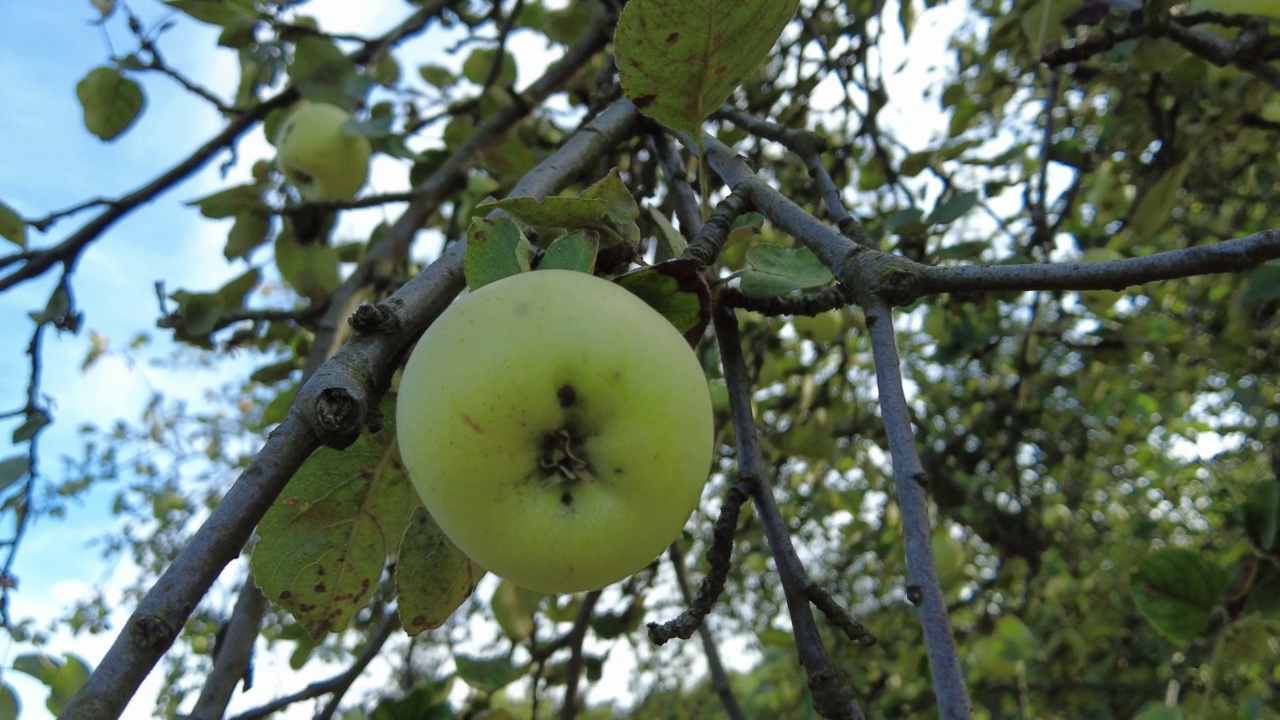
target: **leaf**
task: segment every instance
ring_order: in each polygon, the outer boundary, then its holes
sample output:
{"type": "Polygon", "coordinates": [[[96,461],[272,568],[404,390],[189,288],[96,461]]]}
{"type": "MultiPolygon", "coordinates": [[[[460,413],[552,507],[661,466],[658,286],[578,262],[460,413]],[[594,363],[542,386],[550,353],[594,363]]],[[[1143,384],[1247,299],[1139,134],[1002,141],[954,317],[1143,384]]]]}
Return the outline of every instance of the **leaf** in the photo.
{"type": "Polygon", "coordinates": [[[696,347],[710,319],[710,294],[697,262],[689,259],[676,259],[623,275],[615,279],[617,283],[639,297],[665,317],[683,334],[690,345],[696,347]]]}
{"type": "Polygon", "coordinates": [[[453,656],[457,670],[457,675],[475,689],[485,693],[492,693],[498,691],[527,674],[529,665],[515,665],[506,657],[502,656],[491,658],[475,658],[455,652],[453,656]]]}
{"type": "Polygon", "coordinates": [[[606,176],[583,191],[581,198],[606,201],[605,229],[621,237],[624,242],[632,247],[638,247],[641,239],[640,231],[635,221],[639,216],[640,209],[633,196],[621,178],[617,168],[613,168],[606,176]]]}
{"type": "Polygon", "coordinates": [[[946,225],[953,222],[963,216],[976,205],[979,199],[979,194],[975,191],[968,191],[949,197],[945,202],[941,202],[923,221],[928,224],[946,225]]]}
{"type": "Polygon", "coordinates": [[[15,210],[4,202],[0,202],[0,236],[12,242],[22,249],[26,250],[26,223],[15,210]]]}
{"type": "Polygon", "coordinates": [[[17,720],[21,711],[21,706],[16,693],[11,686],[6,683],[0,683],[0,720],[17,720]]]}
{"type": "Polygon", "coordinates": [[[1168,548],[1148,554],[1142,559],[1135,577],[1136,584],[1131,588],[1131,595],[1144,618],[1158,631],[1176,644],[1184,644],[1201,632],[1208,625],[1213,611],[1227,585],[1227,575],[1223,568],[1195,551],[1178,548],[1168,548]]]}
{"type": "Polygon", "coordinates": [[[1153,701],[1145,704],[1134,717],[1134,720],[1183,720],[1184,716],[1180,708],[1176,706],[1170,706],[1162,702],[1158,702],[1153,701]]]}
{"type": "Polygon", "coordinates": [[[438,65],[428,64],[419,67],[419,74],[424,81],[438,88],[442,88],[446,86],[451,85],[456,81],[455,75],[448,69],[438,65]]]}
{"type": "Polygon", "coordinates": [[[268,239],[270,228],[270,215],[256,210],[248,210],[235,214],[235,220],[228,234],[226,244],[224,248],[224,255],[228,260],[247,257],[250,252],[265,243],[268,239]]]}
{"type": "Polygon", "coordinates": [[[356,73],[352,62],[333,43],[321,36],[311,34],[296,40],[293,63],[289,67],[289,75],[302,96],[313,101],[330,103],[339,107],[350,107],[349,95],[355,90],[356,73]]]}
{"type": "Polygon", "coordinates": [[[449,707],[448,697],[454,678],[450,675],[416,687],[402,698],[381,700],[369,716],[369,720],[452,720],[457,717],[449,707]]]}
{"type": "MultiPolygon", "coordinates": [[[[665,258],[677,258],[683,255],[688,246],[687,240],[673,225],[664,213],[656,208],[651,207],[646,208],[653,223],[657,230],[656,238],[661,253],[665,253],[665,258]]],[[[663,255],[659,255],[659,259],[663,259],[663,255]]]]}
{"type": "Polygon", "coordinates": [[[262,200],[263,187],[255,183],[229,187],[201,198],[186,202],[188,206],[198,207],[202,216],[212,219],[218,219],[237,216],[247,211],[268,212],[262,200]]]}
{"type": "Polygon", "coordinates": [[[571,270],[590,274],[594,272],[596,258],[599,247],[599,233],[593,230],[577,230],[556,239],[549,245],[538,266],[539,269],[560,269],[571,270]]]}
{"type": "Polygon", "coordinates": [[[1039,53],[1058,40],[1064,32],[1063,19],[1077,11],[1084,0],[1041,0],[1026,10],[1021,19],[1021,27],[1024,35],[1032,46],[1033,52],[1039,53]]]}
{"type": "Polygon", "coordinates": [[[318,242],[307,244],[299,242],[295,234],[286,228],[277,235],[274,245],[276,265],[285,281],[300,295],[316,302],[321,301],[340,285],[336,249],[318,242]]]}
{"type": "Polygon", "coordinates": [[[14,660],[13,669],[35,678],[48,687],[50,692],[45,706],[55,715],[60,714],[72,697],[88,679],[90,668],[83,660],[71,653],[63,653],[61,660],[50,655],[32,653],[19,656],[14,660]]]}
{"type": "Polygon", "coordinates": [[[1193,164],[1185,160],[1164,173],[1155,183],[1148,187],[1136,205],[1129,219],[1127,229],[1131,238],[1136,241],[1145,243],[1154,240],[1151,236],[1167,223],[1171,212],[1178,202],[1178,194],[1193,164]]]}
{"type": "Polygon", "coordinates": [[[225,26],[236,20],[253,17],[251,0],[165,0],[166,5],[180,10],[195,19],[213,25],[225,26]]]}
{"type": "Polygon", "coordinates": [[[747,250],[746,259],[750,269],[743,273],[741,279],[741,289],[744,294],[753,297],[772,297],[785,294],[794,290],[818,287],[832,283],[834,277],[807,248],[795,249],[772,245],[754,245],[747,250]]]}
{"type": "Polygon", "coordinates": [[[15,428],[12,434],[12,442],[15,443],[25,442],[33,438],[38,431],[50,423],[50,418],[46,413],[39,410],[29,410],[24,421],[19,427],[15,428]]]}
{"type": "Polygon", "coordinates": [[[182,329],[185,334],[196,337],[206,336],[213,331],[226,306],[223,296],[218,293],[191,293],[180,290],[171,294],[170,298],[178,303],[178,313],[183,319],[182,329]]]}
{"type": "Polygon", "coordinates": [[[1272,261],[1259,266],[1249,274],[1243,284],[1243,289],[1239,298],[1240,302],[1247,306],[1263,303],[1280,297],[1280,263],[1272,261]]]}
{"type": "Polygon", "coordinates": [[[623,89],[641,112],[678,131],[686,133],[701,149],[703,120],[724,103],[734,89],[766,59],[778,37],[797,9],[798,0],[738,0],[734,2],[710,2],[659,0],[633,0],[627,3],[620,17],[615,36],[616,59],[623,89]]]}
{"type": "MultiPolygon", "coordinates": [[[[497,49],[479,48],[472,51],[463,65],[462,70],[464,76],[472,82],[478,85],[483,85],[488,78],[499,53],[497,49]]],[[[502,65],[495,78],[493,84],[499,87],[509,87],[515,84],[517,77],[517,64],[511,52],[505,50],[502,54],[502,65]]]]}
{"type": "Polygon", "coordinates": [[[30,463],[29,456],[25,455],[17,455],[7,458],[0,462],[0,491],[3,491],[20,480],[27,475],[28,470],[30,463]]]}
{"type": "Polygon", "coordinates": [[[427,511],[414,499],[414,510],[399,546],[395,575],[399,612],[405,631],[412,635],[441,626],[473,591],[485,571],[463,554],[443,533],[427,511]]]}
{"type": "Polygon", "coordinates": [[[261,279],[261,272],[256,268],[251,268],[225,285],[216,292],[223,300],[225,309],[238,309],[243,307],[246,296],[257,286],[261,279]]]}
{"type": "Polygon", "coordinates": [[[529,638],[534,629],[533,617],[546,594],[526,589],[504,580],[496,588],[490,602],[496,621],[508,638],[514,643],[518,644],[529,638]]]}
{"type": "Polygon", "coordinates": [[[499,200],[487,200],[477,204],[474,210],[481,212],[499,209],[530,225],[563,228],[576,228],[592,226],[600,222],[609,211],[609,202],[601,198],[589,198],[558,196],[552,196],[541,199],[526,197],[516,197],[499,200]]]}
{"type": "Polygon", "coordinates": [[[1247,532],[1259,548],[1265,551],[1275,548],[1280,524],[1280,482],[1272,481],[1252,485],[1246,492],[1246,499],[1242,507],[1247,532]]]}
{"type": "Polygon", "coordinates": [[[464,274],[469,288],[473,291],[485,285],[508,276],[529,271],[536,250],[515,222],[507,218],[490,219],[475,217],[468,231],[468,244],[464,260],[464,274]]]}
{"type": "Polygon", "coordinates": [[[384,427],[377,433],[365,432],[343,452],[328,447],[317,450],[295,474],[257,528],[261,538],[251,556],[251,568],[258,585],[268,597],[292,613],[312,638],[319,640],[326,632],[344,630],[352,616],[361,609],[376,587],[390,552],[400,544],[417,502],[395,449],[394,409],[388,399],[383,406],[384,427]]]}
{"type": "Polygon", "coordinates": [[[136,119],[143,107],[145,100],[140,86],[134,81],[123,76],[117,69],[109,67],[99,67],[90,71],[76,86],[76,93],[83,109],[85,127],[93,134],[104,141],[110,141],[125,131],[136,119]]]}

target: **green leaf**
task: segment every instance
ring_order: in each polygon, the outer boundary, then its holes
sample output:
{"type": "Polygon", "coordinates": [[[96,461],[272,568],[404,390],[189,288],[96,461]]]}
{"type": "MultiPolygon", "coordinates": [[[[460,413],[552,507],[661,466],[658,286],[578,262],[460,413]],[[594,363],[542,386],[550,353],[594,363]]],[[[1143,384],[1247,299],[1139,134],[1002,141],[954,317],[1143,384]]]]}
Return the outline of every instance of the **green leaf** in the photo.
{"type": "Polygon", "coordinates": [[[0,491],[3,491],[20,480],[27,475],[28,470],[30,463],[30,458],[24,454],[10,457],[0,461],[0,491]]]}
{"type": "MultiPolygon", "coordinates": [[[[659,244],[660,252],[665,253],[665,259],[676,258],[682,256],[688,246],[687,240],[673,225],[664,213],[657,208],[649,207],[647,210],[653,223],[657,230],[656,239],[659,244]]],[[[663,259],[662,254],[658,258],[663,259]]]]}
{"type": "Polygon", "coordinates": [[[1179,201],[1178,194],[1187,176],[1193,165],[1192,161],[1183,161],[1167,171],[1153,184],[1146,189],[1133,211],[1126,229],[1132,240],[1144,243],[1151,242],[1155,233],[1169,220],[1170,214],[1179,201]]]}
{"type": "Polygon", "coordinates": [[[624,242],[632,247],[638,247],[641,239],[640,231],[636,223],[640,210],[630,190],[622,180],[617,168],[613,168],[607,175],[583,191],[581,198],[602,200],[606,201],[605,229],[621,237],[624,242]]]}
{"type": "Polygon", "coordinates": [[[1152,701],[1145,704],[1134,718],[1134,720],[1183,720],[1184,716],[1180,708],[1173,706],[1166,705],[1165,703],[1152,701]]]}
{"type": "Polygon", "coordinates": [[[470,595],[485,572],[451,542],[415,497],[413,501],[415,508],[400,543],[395,573],[399,612],[405,631],[412,635],[441,626],[470,595]]]}
{"type": "Polygon", "coordinates": [[[976,205],[979,199],[979,194],[973,190],[950,196],[946,201],[940,203],[923,221],[928,224],[946,225],[958,219],[967,213],[976,205]]]}
{"type": "Polygon", "coordinates": [[[332,247],[320,242],[305,244],[299,242],[295,234],[286,228],[277,235],[274,245],[276,265],[285,281],[301,295],[315,302],[321,301],[337,288],[341,282],[338,272],[338,260],[336,252],[332,247]]]}
{"type": "Polygon", "coordinates": [[[1184,644],[1204,630],[1227,585],[1227,574],[1223,568],[1195,551],[1178,548],[1168,548],[1146,555],[1139,565],[1131,595],[1144,618],[1157,630],[1175,643],[1184,644]]]}
{"type": "Polygon", "coordinates": [[[263,187],[255,183],[250,183],[226,188],[201,198],[186,202],[188,206],[198,207],[202,216],[212,219],[235,217],[246,212],[256,212],[265,213],[267,209],[262,200],[263,187]]]}
{"type": "Polygon", "coordinates": [[[228,234],[226,244],[224,248],[224,255],[228,260],[247,257],[250,252],[265,243],[268,239],[270,228],[270,217],[267,213],[254,210],[248,210],[235,214],[235,220],[228,234]]]}
{"type": "Polygon", "coordinates": [[[195,19],[213,25],[225,26],[236,21],[251,20],[256,20],[256,16],[252,11],[252,0],[165,0],[166,5],[180,10],[195,19]]]}
{"type": "Polygon", "coordinates": [[[308,35],[296,41],[293,63],[289,67],[290,77],[303,97],[318,102],[327,102],[340,107],[350,107],[349,96],[357,89],[352,86],[357,78],[353,64],[332,42],[318,35],[308,35]]]}
{"type": "Polygon", "coordinates": [[[76,85],[76,94],[83,108],[85,128],[103,141],[110,141],[125,131],[136,119],[143,107],[145,101],[141,87],[134,81],[123,76],[117,69],[110,67],[99,67],[92,70],[76,85]]]}
{"type": "Polygon", "coordinates": [[[475,658],[455,652],[453,656],[457,670],[457,675],[475,689],[485,693],[492,693],[498,691],[527,674],[528,664],[514,665],[509,658],[503,656],[491,658],[475,658]]]}
{"type": "Polygon", "coordinates": [[[512,642],[518,644],[529,638],[534,629],[533,617],[546,594],[522,588],[504,580],[500,582],[491,599],[491,605],[496,620],[503,631],[512,642]]]}
{"type": "Polygon", "coordinates": [[[530,270],[536,249],[525,237],[520,227],[513,221],[507,218],[491,220],[477,217],[473,220],[468,232],[468,244],[464,261],[464,274],[469,288],[473,291],[484,285],[509,276],[530,270]]]}
{"type": "Polygon", "coordinates": [[[438,65],[428,64],[419,67],[419,73],[424,81],[438,88],[442,88],[453,84],[457,79],[455,75],[448,69],[438,65]]]}
{"type": "Polygon", "coordinates": [[[448,696],[453,684],[454,677],[450,675],[416,687],[402,698],[381,700],[369,716],[369,720],[455,720],[458,716],[453,713],[448,702],[448,696]]]}
{"type": "Polygon", "coordinates": [[[26,249],[26,223],[18,213],[11,207],[3,202],[0,202],[0,236],[14,243],[24,250],[26,249]]]}
{"type": "Polygon", "coordinates": [[[1280,526],[1280,482],[1272,481],[1252,485],[1246,492],[1246,500],[1242,507],[1246,529],[1259,548],[1269,550],[1275,547],[1280,526]]]}
{"type": "Polygon", "coordinates": [[[383,572],[388,555],[398,546],[418,503],[395,450],[394,408],[389,399],[383,406],[384,427],[377,433],[364,432],[347,450],[320,448],[299,468],[257,528],[261,538],[251,556],[251,568],[258,585],[269,598],[291,612],[314,640],[328,632],[341,631],[372,594],[383,572]]]}
{"type": "Polygon", "coordinates": [[[591,274],[594,270],[599,244],[599,234],[592,230],[576,230],[552,241],[539,264],[539,269],[565,269],[591,274]]]}
{"type": "Polygon", "coordinates": [[[516,197],[499,200],[487,200],[477,204],[474,209],[478,212],[486,212],[496,209],[503,210],[519,220],[530,225],[563,228],[576,228],[592,226],[602,221],[610,209],[606,199],[559,196],[552,196],[541,199],[526,197],[516,197]]]}
{"type": "MultiPolygon", "coordinates": [[[[479,48],[472,51],[463,65],[462,70],[465,77],[472,82],[479,85],[483,85],[491,72],[499,51],[497,49],[479,48]]],[[[505,50],[502,54],[502,65],[493,84],[498,87],[509,87],[515,84],[517,77],[517,64],[511,52],[505,50]]]]}
{"type": "Polygon", "coordinates": [[[623,275],[615,279],[617,283],[639,297],[665,317],[682,333],[692,346],[696,346],[710,320],[710,294],[696,262],[686,259],[676,259],[623,275]]]}
{"type": "Polygon", "coordinates": [[[779,36],[796,11],[798,0],[740,0],[733,2],[673,2],[669,0],[633,0],[627,3],[620,17],[615,36],[616,59],[623,89],[641,112],[678,131],[687,133],[701,149],[703,120],[724,103],[734,89],[766,59],[779,36]]]}
{"type": "Polygon", "coordinates": [[[13,688],[6,683],[0,683],[0,720],[17,720],[21,711],[21,704],[18,699],[17,695],[13,688]]]}
{"type": "Polygon", "coordinates": [[[24,421],[19,427],[15,428],[12,434],[12,441],[14,444],[30,440],[42,428],[50,423],[50,417],[45,413],[38,410],[32,410],[27,413],[24,421]]]}
{"type": "Polygon", "coordinates": [[[197,337],[206,336],[213,331],[226,306],[224,297],[218,293],[191,293],[182,290],[172,293],[169,297],[179,304],[177,313],[183,318],[182,330],[188,335],[197,337]]]}
{"type": "Polygon", "coordinates": [[[251,268],[238,277],[230,281],[217,291],[224,301],[224,309],[238,309],[243,307],[246,296],[257,286],[261,279],[261,272],[256,268],[251,268]]]}
{"type": "Polygon", "coordinates": [[[772,297],[785,294],[794,290],[819,287],[829,284],[834,280],[833,276],[807,248],[792,249],[774,245],[754,245],[747,250],[746,259],[750,268],[741,275],[741,289],[744,294],[753,297],[772,297]]]}
{"type": "Polygon", "coordinates": [[[1250,306],[1270,301],[1280,297],[1280,262],[1272,261],[1260,266],[1247,275],[1239,300],[1246,306],[1250,306]]]}
{"type": "Polygon", "coordinates": [[[33,653],[19,656],[14,660],[13,669],[35,678],[48,687],[50,692],[45,706],[55,715],[60,714],[76,691],[85,683],[90,673],[90,667],[80,658],[70,653],[63,653],[61,660],[50,655],[33,653]]]}

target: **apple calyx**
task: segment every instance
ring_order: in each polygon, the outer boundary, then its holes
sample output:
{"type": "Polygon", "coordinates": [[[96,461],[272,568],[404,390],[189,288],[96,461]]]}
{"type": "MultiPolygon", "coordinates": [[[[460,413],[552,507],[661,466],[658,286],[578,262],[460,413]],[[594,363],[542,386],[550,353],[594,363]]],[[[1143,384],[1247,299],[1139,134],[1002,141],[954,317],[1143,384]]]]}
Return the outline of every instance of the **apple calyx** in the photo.
{"type": "MultiPolygon", "coordinates": [[[[580,456],[581,452],[569,428],[562,428],[547,436],[546,445],[539,459],[540,467],[549,471],[549,484],[567,484],[575,482],[590,482],[595,481],[588,462],[580,456]]],[[[571,501],[567,493],[561,499],[567,506],[571,501]]]]}

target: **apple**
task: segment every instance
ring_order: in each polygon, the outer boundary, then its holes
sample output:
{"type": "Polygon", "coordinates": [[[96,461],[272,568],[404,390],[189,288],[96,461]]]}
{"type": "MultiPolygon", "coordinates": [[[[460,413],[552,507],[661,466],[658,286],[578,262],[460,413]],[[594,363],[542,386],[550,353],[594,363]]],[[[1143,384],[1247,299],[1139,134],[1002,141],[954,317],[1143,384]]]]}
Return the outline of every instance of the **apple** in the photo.
{"type": "Polygon", "coordinates": [[[599,589],[645,568],[678,536],[698,502],[712,462],[713,416],[707,380],[683,336],[659,313],[623,287],[586,273],[548,269],[516,274],[483,286],[454,302],[425,332],[410,355],[400,381],[396,415],[399,448],[408,474],[428,511],[455,545],[479,565],[518,586],[551,594],[599,589]]]}
{"type": "Polygon", "coordinates": [[[365,136],[350,135],[342,127],[352,116],[346,110],[330,104],[303,101],[300,105],[282,124],[276,136],[278,166],[288,182],[297,187],[304,201],[347,200],[354,198],[367,180],[371,148],[369,140],[365,136]]]}

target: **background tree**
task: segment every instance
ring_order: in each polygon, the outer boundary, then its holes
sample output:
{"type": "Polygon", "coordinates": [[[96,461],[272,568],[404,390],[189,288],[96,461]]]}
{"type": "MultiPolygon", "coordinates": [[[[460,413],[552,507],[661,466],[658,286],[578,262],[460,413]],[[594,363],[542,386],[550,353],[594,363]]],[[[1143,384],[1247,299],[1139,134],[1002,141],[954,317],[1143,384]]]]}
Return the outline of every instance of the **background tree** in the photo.
{"type": "MultiPolygon", "coordinates": [[[[1278,713],[1280,554],[1279,236],[1272,213],[1280,120],[1280,40],[1269,18],[1132,0],[917,2],[740,2],[727,9],[649,0],[581,3],[415,1],[397,25],[373,38],[320,29],[298,2],[174,0],[144,8],[96,1],[104,25],[131,37],[76,87],[87,129],[107,142],[131,129],[154,78],[177,83],[224,115],[224,129],[143,186],[56,211],[0,205],[0,234],[13,244],[0,263],[0,292],[55,275],[55,291],[31,316],[29,386],[8,416],[19,452],[0,463],[5,512],[14,518],[3,587],[30,520],[109,480],[126,479],[109,548],[142,571],[123,597],[134,613],[124,627],[106,627],[113,597],[80,604],[54,629],[5,617],[14,642],[35,644],[12,665],[50,686],[49,708],[67,718],[118,717],[152,667],[167,675],[156,712],[222,718],[234,692],[253,683],[253,653],[288,655],[298,691],[235,715],[260,718],[298,704],[323,717],[611,717],[615,711],[589,703],[592,684],[629,672],[634,702],[623,717],[1271,717],[1278,713]],[[488,198],[582,194],[607,193],[613,237],[595,258],[602,273],[635,269],[656,302],[697,300],[695,317],[667,313],[694,333],[718,410],[717,458],[701,509],[663,560],[605,591],[547,598],[491,579],[478,584],[465,558],[429,555],[431,525],[385,512],[395,473],[352,484],[392,450],[384,394],[408,346],[467,284],[469,267],[534,262],[569,221],[480,205],[488,198]],[[213,161],[251,166],[250,179],[193,202],[192,216],[230,221],[224,256],[240,274],[217,290],[161,288],[157,326],[193,350],[172,362],[255,363],[206,414],[154,398],[137,424],[86,430],[84,450],[59,473],[36,463],[57,388],[40,387],[45,338],[93,321],[76,302],[77,260],[115,224],[213,161]],[[409,188],[342,201],[303,202],[265,157],[240,157],[239,142],[260,126],[268,138],[300,98],[354,110],[346,130],[412,167],[409,188]],[[279,519],[308,521],[286,492],[354,518],[346,537],[315,536],[366,589],[300,589],[246,561],[291,543],[279,519]],[[166,33],[183,22],[213,25],[243,71],[237,88],[204,88],[197,71],[166,62],[166,33]],[[937,62],[936,82],[909,87],[893,65],[931,11],[963,16],[947,47],[907,46],[937,62]],[[119,634],[97,668],[39,650],[48,630],[119,634]],[[537,224],[537,247],[467,242],[473,216],[537,224]],[[543,36],[560,58],[519,88],[513,37],[543,36]],[[344,214],[384,206],[386,220],[365,238],[334,233],[344,214]],[[406,69],[398,59],[415,43],[439,43],[451,61],[406,69]],[[900,107],[920,95],[942,121],[934,133],[903,120],[900,107]],[[370,692],[351,688],[377,655],[395,669],[370,692]],[[747,673],[726,669],[726,647],[759,658],[747,673]],[[205,594],[221,574],[240,588],[236,597],[205,594]]],[[[93,336],[85,359],[135,351],[93,336]]],[[[0,716],[17,714],[6,685],[0,716]]]]}

